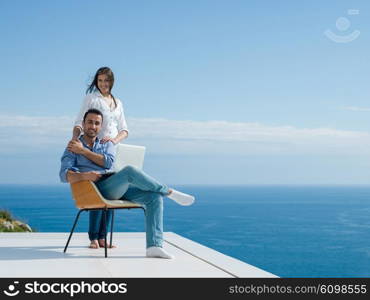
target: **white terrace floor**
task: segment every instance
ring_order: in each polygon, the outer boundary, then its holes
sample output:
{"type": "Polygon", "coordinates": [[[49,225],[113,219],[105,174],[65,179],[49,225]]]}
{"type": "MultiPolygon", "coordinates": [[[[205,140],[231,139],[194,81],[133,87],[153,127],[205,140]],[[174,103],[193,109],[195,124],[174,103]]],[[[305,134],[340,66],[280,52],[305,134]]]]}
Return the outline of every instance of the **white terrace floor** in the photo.
{"type": "Polygon", "coordinates": [[[168,260],[145,257],[145,233],[113,233],[113,242],[119,247],[115,249],[108,249],[108,258],[104,258],[104,249],[87,249],[87,233],[74,233],[67,251],[67,253],[62,253],[69,233],[0,233],[0,277],[127,277],[243,277],[277,277],[272,274],[209,248],[171,232],[165,232],[164,248],[174,255],[176,259],[168,260]]]}

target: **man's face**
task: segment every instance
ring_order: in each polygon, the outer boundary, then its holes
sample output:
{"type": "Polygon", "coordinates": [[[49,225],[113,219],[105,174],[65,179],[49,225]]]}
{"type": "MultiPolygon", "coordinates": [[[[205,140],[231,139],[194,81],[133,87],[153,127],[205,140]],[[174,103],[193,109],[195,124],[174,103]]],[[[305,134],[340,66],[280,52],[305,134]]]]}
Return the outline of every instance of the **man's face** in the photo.
{"type": "Polygon", "coordinates": [[[83,124],[83,128],[84,134],[85,135],[91,138],[93,138],[97,136],[102,126],[102,118],[100,115],[92,113],[88,113],[83,124]]]}

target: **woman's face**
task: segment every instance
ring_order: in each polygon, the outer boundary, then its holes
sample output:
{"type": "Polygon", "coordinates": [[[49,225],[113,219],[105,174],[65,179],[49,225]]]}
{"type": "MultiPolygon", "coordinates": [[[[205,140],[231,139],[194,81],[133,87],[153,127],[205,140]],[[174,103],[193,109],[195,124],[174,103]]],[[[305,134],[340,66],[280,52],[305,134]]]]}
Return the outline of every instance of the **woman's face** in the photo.
{"type": "Polygon", "coordinates": [[[100,74],[102,75],[98,75],[97,81],[97,85],[100,91],[103,95],[106,95],[110,93],[110,89],[111,87],[109,79],[108,81],[108,76],[104,74],[100,74]]]}

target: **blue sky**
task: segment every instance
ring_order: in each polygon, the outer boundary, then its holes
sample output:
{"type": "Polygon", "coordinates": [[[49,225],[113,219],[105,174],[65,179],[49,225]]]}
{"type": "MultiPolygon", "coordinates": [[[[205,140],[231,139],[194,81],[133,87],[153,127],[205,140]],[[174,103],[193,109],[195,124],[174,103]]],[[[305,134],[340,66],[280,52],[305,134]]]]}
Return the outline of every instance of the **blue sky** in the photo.
{"type": "Polygon", "coordinates": [[[147,146],[145,168],[147,172],[167,183],[184,184],[368,184],[370,176],[370,81],[369,44],[370,6],[368,1],[245,1],[43,1],[0,1],[0,30],[2,38],[0,56],[2,92],[0,130],[2,164],[5,170],[0,176],[2,183],[57,183],[60,156],[70,136],[74,118],[78,111],[88,82],[100,66],[110,66],[116,78],[113,94],[123,101],[130,131],[129,143],[147,146]],[[361,34],[351,42],[339,43],[325,35],[326,30],[345,38],[357,30],[361,34]]]}

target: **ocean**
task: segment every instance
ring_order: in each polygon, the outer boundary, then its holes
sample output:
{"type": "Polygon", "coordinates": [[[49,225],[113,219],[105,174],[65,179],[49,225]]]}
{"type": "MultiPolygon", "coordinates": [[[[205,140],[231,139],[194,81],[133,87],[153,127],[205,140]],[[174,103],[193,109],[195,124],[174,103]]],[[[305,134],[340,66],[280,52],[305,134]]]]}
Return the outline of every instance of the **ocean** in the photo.
{"type": "MultiPolygon", "coordinates": [[[[194,186],[173,186],[182,191],[196,195],[196,203],[189,207],[183,207],[165,198],[164,221],[164,230],[176,233],[250,264],[282,277],[370,277],[370,186],[194,186]]],[[[24,221],[39,232],[69,232],[77,211],[70,196],[69,186],[60,184],[54,186],[32,185],[0,185],[0,209],[9,210],[15,217],[24,221]]],[[[145,231],[145,226],[142,210],[116,211],[115,231],[145,231]]],[[[87,232],[88,216],[85,212],[81,217],[76,231],[87,232]]]]}

